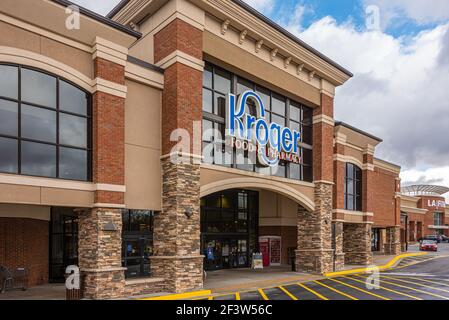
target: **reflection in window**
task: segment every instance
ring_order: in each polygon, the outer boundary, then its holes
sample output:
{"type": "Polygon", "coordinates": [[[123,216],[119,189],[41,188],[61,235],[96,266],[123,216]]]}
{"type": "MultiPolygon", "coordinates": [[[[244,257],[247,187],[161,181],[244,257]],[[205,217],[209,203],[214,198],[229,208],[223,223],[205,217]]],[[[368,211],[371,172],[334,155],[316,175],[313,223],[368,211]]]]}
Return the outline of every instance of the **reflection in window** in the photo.
{"type": "Polygon", "coordinates": [[[346,164],[345,189],[345,209],[353,211],[362,211],[362,170],[358,167],[350,163],[346,164]]]}
{"type": "Polygon", "coordinates": [[[38,71],[19,66],[0,65],[0,149],[2,156],[0,160],[0,172],[86,181],[90,179],[90,171],[91,143],[90,139],[91,113],[90,97],[87,93],[73,85],[57,77],[38,71]]]}
{"type": "MultiPolygon", "coordinates": [[[[217,165],[225,166],[258,173],[305,181],[313,182],[312,157],[312,118],[313,114],[312,109],[258,85],[253,82],[226,71],[217,66],[207,63],[203,75],[203,150],[204,162],[217,165]],[[266,120],[301,132],[300,147],[300,163],[292,163],[282,162],[277,168],[263,167],[254,157],[248,158],[248,151],[233,149],[226,145],[223,134],[222,139],[218,140],[209,132],[214,129],[224,133],[225,121],[226,94],[232,93],[238,95],[248,90],[257,92],[263,101],[265,109],[265,116],[266,120]]],[[[247,103],[247,112],[253,115],[257,114],[255,103],[250,98],[247,103]]]]}

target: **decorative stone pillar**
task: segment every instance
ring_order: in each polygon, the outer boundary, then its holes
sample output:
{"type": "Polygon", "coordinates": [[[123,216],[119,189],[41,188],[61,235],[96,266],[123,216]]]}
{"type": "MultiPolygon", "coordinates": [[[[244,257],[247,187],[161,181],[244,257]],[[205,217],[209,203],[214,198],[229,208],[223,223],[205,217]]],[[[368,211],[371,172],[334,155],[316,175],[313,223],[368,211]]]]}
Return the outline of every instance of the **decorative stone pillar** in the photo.
{"type": "Polygon", "coordinates": [[[202,30],[180,19],[175,19],[154,35],[155,63],[164,69],[164,76],[165,80],[162,103],[162,155],[161,159],[163,192],[162,197],[162,212],[155,216],[154,233],[154,254],[151,260],[151,268],[153,276],[165,278],[167,291],[176,293],[203,288],[203,257],[200,253],[200,173],[202,102],[202,81],[204,64],[202,60],[202,30]],[[186,147],[181,150],[176,148],[177,141],[172,141],[171,134],[176,130],[181,130],[189,135],[190,140],[186,147]],[[172,160],[174,153],[184,159],[180,163],[172,160]]]}
{"type": "Polygon", "coordinates": [[[343,250],[343,222],[339,221],[335,221],[334,223],[333,221],[333,233],[332,246],[334,250],[334,270],[337,271],[342,270],[344,267],[345,261],[344,256],[345,258],[345,254],[343,250]]]}
{"type": "Polygon", "coordinates": [[[400,237],[401,227],[399,226],[392,226],[394,227],[390,227],[386,228],[386,237],[385,250],[385,254],[392,255],[397,255],[401,253],[401,244],[400,237]]]}
{"type": "Polygon", "coordinates": [[[93,45],[93,60],[96,88],[92,98],[93,103],[92,108],[92,179],[96,186],[93,208],[79,211],[79,234],[78,247],[79,265],[82,279],[83,293],[84,298],[97,299],[117,298],[124,296],[125,276],[121,263],[122,233],[122,217],[121,208],[124,208],[125,174],[125,147],[124,143],[125,119],[125,100],[127,90],[125,84],[125,71],[126,59],[128,50],[103,39],[97,37],[93,45]]]}
{"type": "Polygon", "coordinates": [[[298,245],[296,253],[296,265],[298,271],[317,273],[323,273],[333,271],[333,263],[334,251],[332,248],[332,234],[331,227],[332,223],[333,193],[334,177],[333,170],[333,150],[334,130],[333,107],[333,99],[332,94],[324,91],[321,94],[321,104],[314,109],[313,116],[313,154],[314,164],[313,171],[315,187],[314,197],[315,201],[315,207],[314,212],[308,212],[300,208],[298,214],[298,245]]]}
{"type": "Polygon", "coordinates": [[[363,223],[355,224],[345,223],[343,229],[344,233],[343,238],[343,248],[345,255],[345,263],[352,265],[367,265],[372,264],[373,258],[371,247],[371,224],[367,223],[363,223]]]}
{"type": "Polygon", "coordinates": [[[96,209],[79,211],[79,265],[82,272],[82,279],[83,297],[89,299],[106,299],[122,297],[124,293],[125,282],[124,269],[121,264],[122,228],[122,214],[120,209],[101,209],[96,209]]]}

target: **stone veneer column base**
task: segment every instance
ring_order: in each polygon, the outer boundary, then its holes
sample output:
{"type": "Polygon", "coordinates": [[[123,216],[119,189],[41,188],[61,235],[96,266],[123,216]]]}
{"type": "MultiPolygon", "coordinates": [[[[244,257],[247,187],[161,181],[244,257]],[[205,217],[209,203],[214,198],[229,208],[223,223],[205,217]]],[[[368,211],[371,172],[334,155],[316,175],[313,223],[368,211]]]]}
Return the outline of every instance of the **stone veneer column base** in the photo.
{"type": "Polygon", "coordinates": [[[316,182],[315,187],[315,208],[314,212],[309,212],[300,206],[298,209],[298,248],[295,252],[296,254],[296,270],[299,272],[315,273],[320,274],[333,271],[333,257],[334,251],[332,248],[331,231],[332,217],[332,200],[333,188],[332,184],[316,182]]]}
{"type": "Polygon", "coordinates": [[[296,250],[296,268],[297,272],[304,272],[308,273],[321,274],[333,271],[333,258],[334,250],[318,250],[296,250]]]}
{"type": "Polygon", "coordinates": [[[180,293],[203,288],[203,262],[204,256],[199,255],[197,256],[184,256],[180,257],[162,256],[155,256],[151,257],[151,272],[154,277],[163,277],[165,280],[165,290],[169,292],[180,293]]]}
{"type": "Polygon", "coordinates": [[[83,297],[89,299],[108,299],[122,297],[124,293],[125,283],[124,269],[121,264],[122,232],[122,213],[120,209],[99,208],[79,210],[79,236],[78,245],[79,265],[81,274],[83,293],[83,297]]]}
{"type": "Polygon", "coordinates": [[[334,233],[333,243],[334,253],[334,271],[339,271],[343,269],[345,264],[345,255],[343,251],[343,222],[339,221],[337,221],[333,223],[334,233]]]}
{"type": "Polygon", "coordinates": [[[371,225],[366,223],[356,224],[345,223],[344,226],[343,244],[343,248],[345,255],[345,263],[351,265],[367,265],[372,264],[373,260],[373,255],[371,249],[371,225]]]}
{"type": "Polygon", "coordinates": [[[390,255],[397,255],[401,253],[402,252],[401,248],[400,235],[400,226],[393,226],[395,227],[390,227],[386,228],[386,242],[384,246],[385,254],[390,255]]]}

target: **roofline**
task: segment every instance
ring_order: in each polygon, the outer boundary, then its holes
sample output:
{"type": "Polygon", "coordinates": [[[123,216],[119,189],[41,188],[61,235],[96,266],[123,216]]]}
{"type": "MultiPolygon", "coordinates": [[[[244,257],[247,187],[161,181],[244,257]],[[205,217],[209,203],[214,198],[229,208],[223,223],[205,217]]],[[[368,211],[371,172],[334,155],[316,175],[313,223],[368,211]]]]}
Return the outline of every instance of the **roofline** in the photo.
{"type": "Polygon", "coordinates": [[[110,19],[111,19],[130,1],[131,0],[122,0],[105,16],[110,19]]]}
{"type": "MultiPolygon", "coordinates": [[[[312,47],[270,19],[246,3],[240,0],[230,0],[241,7],[261,20],[269,25],[276,30],[300,45],[312,53],[316,55],[351,78],[355,75],[328,57],[312,47]]],[[[131,1],[129,0],[122,0],[108,13],[107,17],[111,19],[128,3],[131,1]]]]}
{"type": "Polygon", "coordinates": [[[342,126],[359,133],[375,140],[379,142],[383,142],[383,140],[382,139],[377,137],[362,130],[352,126],[348,124],[341,121],[335,121],[335,126],[342,126]]]}
{"type": "Polygon", "coordinates": [[[341,71],[351,78],[355,75],[328,57],[312,47],[284,28],[252,7],[243,1],[241,0],[230,0],[252,14],[278,31],[292,40],[296,42],[303,47],[312,53],[316,55],[325,61],[341,71]]]}
{"type": "Polygon", "coordinates": [[[53,2],[62,6],[67,7],[73,5],[78,6],[80,13],[99,22],[109,26],[117,30],[125,33],[134,37],[138,39],[142,37],[142,34],[123,25],[112,20],[108,17],[105,17],[92,11],[70,1],[66,0],[50,0],[53,2]]]}
{"type": "Polygon", "coordinates": [[[135,64],[147,69],[155,71],[159,73],[164,74],[164,69],[161,68],[152,64],[137,58],[133,56],[128,55],[127,57],[127,61],[131,63],[135,64]]]}
{"type": "Polygon", "coordinates": [[[392,166],[396,167],[400,169],[403,168],[400,165],[387,161],[386,160],[375,157],[374,156],[374,160],[377,161],[385,163],[392,166]]]}

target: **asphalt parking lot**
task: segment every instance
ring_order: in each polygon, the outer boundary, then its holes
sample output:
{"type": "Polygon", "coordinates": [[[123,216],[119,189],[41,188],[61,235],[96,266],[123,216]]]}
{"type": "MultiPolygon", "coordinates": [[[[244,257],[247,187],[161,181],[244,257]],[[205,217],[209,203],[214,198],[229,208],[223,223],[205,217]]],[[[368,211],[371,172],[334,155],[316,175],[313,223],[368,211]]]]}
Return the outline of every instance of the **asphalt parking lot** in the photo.
{"type": "MultiPolygon", "coordinates": [[[[357,274],[327,278],[303,283],[290,283],[264,288],[255,289],[248,291],[243,291],[212,295],[196,300],[449,300],[449,253],[449,244],[440,244],[440,251],[422,256],[405,258],[392,269],[379,273],[378,276],[367,274],[357,274]]],[[[412,246],[411,251],[415,250],[412,246]]]]}

